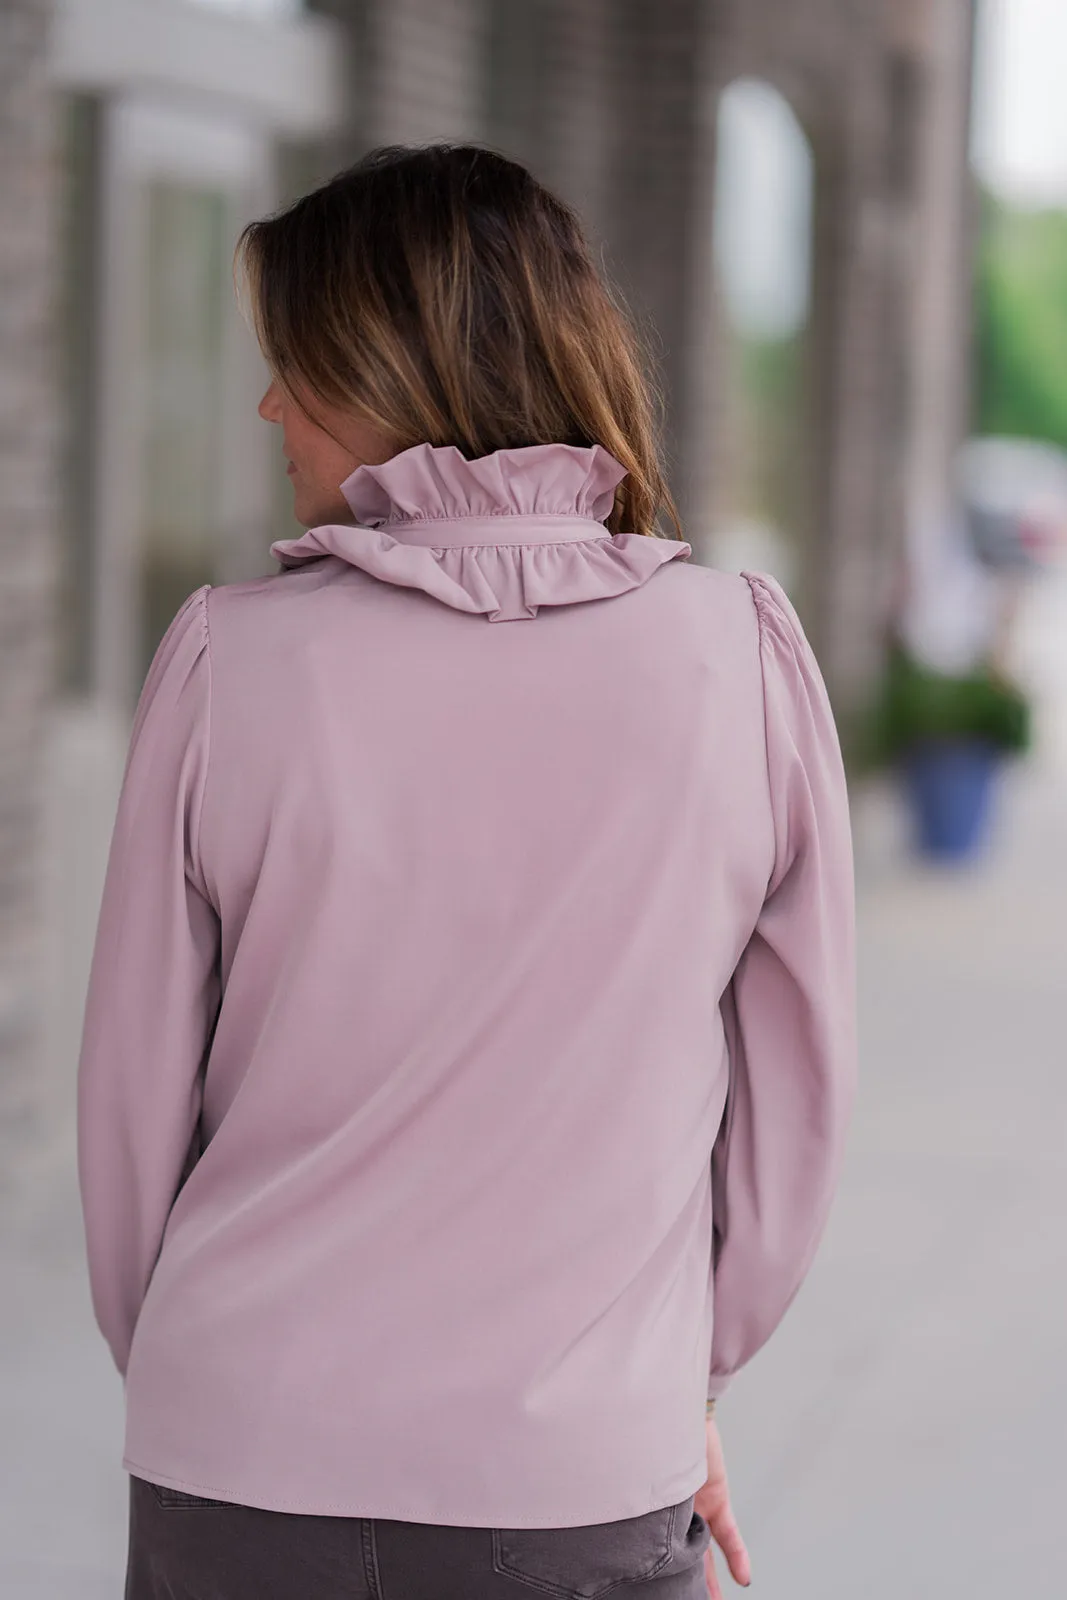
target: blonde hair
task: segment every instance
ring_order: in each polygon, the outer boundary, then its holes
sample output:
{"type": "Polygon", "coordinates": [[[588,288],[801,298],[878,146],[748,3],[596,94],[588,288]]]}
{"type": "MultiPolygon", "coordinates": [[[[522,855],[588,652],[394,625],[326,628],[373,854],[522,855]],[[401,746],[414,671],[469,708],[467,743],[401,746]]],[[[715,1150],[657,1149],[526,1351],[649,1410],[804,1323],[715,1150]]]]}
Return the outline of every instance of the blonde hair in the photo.
{"type": "Polygon", "coordinates": [[[469,460],[502,449],[556,442],[602,446],[627,470],[606,527],[611,531],[683,537],[661,461],[657,427],[658,397],[633,322],[597,270],[576,214],[519,164],[483,146],[438,144],[420,147],[382,146],[276,215],[250,223],[241,233],[235,257],[250,290],[251,321],[275,381],[295,400],[294,385],[326,406],[377,425],[402,450],[419,443],[456,446],[469,460]],[[675,532],[664,535],[656,523],[665,511],[675,532]]]}

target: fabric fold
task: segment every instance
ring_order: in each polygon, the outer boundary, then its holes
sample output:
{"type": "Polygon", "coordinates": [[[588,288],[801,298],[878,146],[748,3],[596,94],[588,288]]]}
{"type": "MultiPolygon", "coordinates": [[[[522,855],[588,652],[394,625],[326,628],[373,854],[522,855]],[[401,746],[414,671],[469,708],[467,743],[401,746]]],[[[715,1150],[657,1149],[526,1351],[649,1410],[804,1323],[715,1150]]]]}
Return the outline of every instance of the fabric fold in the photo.
{"type": "Polygon", "coordinates": [[[360,466],[340,487],[359,524],[372,527],[413,520],[475,516],[571,514],[602,522],[611,514],[616,489],[626,475],[625,468],[601,446],[579,447],[559,443],[502,450],[469,461],[455,446],[435,447],[425,443],[413,447],[380,464],[360,466]]]}
{"type": "Polygon", "coordinates": [[[613,597],[642,585],[668,560],[689,558],[693,547],[685,541],[641,534],[611,534],[604,525],[625,470],[606,450],[554,444],[503,451],[469,462],[453,447],[416,446],[379,465],[361,467],[340,487],[357,520],[355,524],[323,524],[294,539],[275,541],[270,549],[284,570],[332,556],[395,586],[419,589],[450,607],[498,621],[535,617],[542,606],[560,606],[613,597]]]}
{"type": "Polygon", "coordinates": [[[332,555],[388,583],[421,590],[457,610],[484,614],[490,622],[537,616],[539,607],[566,605],[615,596],[644,584],[662,564],[677,557],[688,559],[692,547],[685,542],[631,534],[542,543],[430,546],[406,544],[380,529],[331,525],[312,530],[297,540],[277,542],[270,548],[286,568],[332,555]]]}

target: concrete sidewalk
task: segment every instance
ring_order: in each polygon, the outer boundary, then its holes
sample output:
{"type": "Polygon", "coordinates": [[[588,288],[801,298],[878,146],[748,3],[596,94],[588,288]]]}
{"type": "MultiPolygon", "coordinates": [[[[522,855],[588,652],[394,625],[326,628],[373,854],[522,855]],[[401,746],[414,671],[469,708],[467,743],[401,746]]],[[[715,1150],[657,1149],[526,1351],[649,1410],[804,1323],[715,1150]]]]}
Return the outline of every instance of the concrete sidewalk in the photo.
{"type": "Polygon", "coordinates": [[[719,1408],[736,1509],[751,1555],[754,1593],[772,1600],[1003,1600],[1058,1600],[1067,1593],[1067,1371],[1067,1053],[1063,1035],[1067,998],[1067,776],[1023,770],[1006,784],[995,855],[973,875],[900,864],[871,846],[902,827],[894,807],[872,795],[859,809],[861,1082],[847,1165],[835,1211],[816,1264],[775,1338],[738,1378],[719,1408]]]}
{"type": "Polygon", "coordinates": [[[120,1600],[125,1563],[127,1477],[121,1467],[123,1422],[121,1381],[93,1321],[84,1266],[73,1152],[56,1149],[34,1176],[34,1189],[23,1192],[20,1206],[7,1205],[0,1234],[0,1573],[0,1595],[6,1600],[120,1600]]]}
{"type": "MultiPolygon", "coordinates": [[[[1067,1591],[1067,1470],[1062,1442],[1067,1431],[1067,1051],[1063,1043],[1067,982],[1067,771],[1059,761],[1009,772],[992,853],[979,868],[961,873],[924,867],[905,859],[899,805],[892,789],[872,788],[855,799],[860,925],[862,1081],[846,1172],[834,1216],[815,1266],[777,1335],[736,1381],[719,1408],[736,1509],[751,1554],[754,1594],[768,1600],[1060,1599],[1067,1591]]],[[[121,1468],[122,1390],[89,1309],[70,1145],[4,1215],[0,1244],[0,1595],[11,1600],[118,1600],[125,1563],[127,1479],[121,1468]]]]}

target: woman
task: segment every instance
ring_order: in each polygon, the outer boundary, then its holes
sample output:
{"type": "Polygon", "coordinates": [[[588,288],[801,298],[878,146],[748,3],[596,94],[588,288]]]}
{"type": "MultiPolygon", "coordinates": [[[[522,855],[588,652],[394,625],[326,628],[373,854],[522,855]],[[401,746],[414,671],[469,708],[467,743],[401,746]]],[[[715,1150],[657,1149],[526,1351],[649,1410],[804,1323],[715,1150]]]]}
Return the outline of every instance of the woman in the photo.
{"type": "Polygon", "coordinates": [[[854,1086],[853,869],[845,777],[826,691],[792,606],[772,576],[728,574],[690,563],[656,454],[651,406],[632,334],[597,273],[575,217],[516,164],[476,147],[381,150],[243,236],[239,252],[271,381],[259,410],[281,428],[302,536],[273,544],[281,570],[254,581],[197,589],[176,614],[152,662],[136,713],[101,908],[79,1064],[79,1163],[94,1308],[125,1385],[131,1504],[127,1600],[517,1600],[524,1594],[681,1600],[719,1591],[711,1540],[746,1584],[749,1560],[731,1511],[713,1402],[777,1326],[814,1258],[837,1179],[854,1086]]]}

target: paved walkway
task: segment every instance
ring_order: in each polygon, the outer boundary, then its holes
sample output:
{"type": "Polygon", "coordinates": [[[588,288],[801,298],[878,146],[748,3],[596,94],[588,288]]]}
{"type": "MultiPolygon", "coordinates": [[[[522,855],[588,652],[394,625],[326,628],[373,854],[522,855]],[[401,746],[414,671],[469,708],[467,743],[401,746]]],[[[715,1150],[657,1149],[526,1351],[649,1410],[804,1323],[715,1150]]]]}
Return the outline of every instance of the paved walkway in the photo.
{"type": "MultiPolygon", "coordinates": [[[[751,1552],[754,1594],[766,1600],[1060,1600],[1067,1592],[1067,1060],[1067,744],[1050,726],[1043,762],[1008,772],[992,851],[980,867],[962,873],[920,866],[906,858],[901,812],[892,790],[873,788],[855,800],[860,927],[862,1081],[847,1168],[831,1226],[812,1272],[776,1337],[738,1379],[719,1409],[737,1512],[751,1552]]],[[[121,1385],[89,1313],[70,1148],[0,1223],[0,1595],[11,1600],[119,1600],[125,1561],[127,1479],[121,1469],[121,1385]]]]}
{"type": "Polygon", "coordinates": [[[999,857],[965,879],[929,870],[869,876],[860,898],[861,1087],[844,1180],[821,1254],[777,1336],[738,1379],[719,1409],[737,1510],[751,1552],[754,1592],[770,1600],[1015,1600],[1060,1600],[1067,1592],[1067,1372],[1067,1050],[1064,1046],[1067,956],[1067,782],[1018,776],[1004,796],[999,857]]]}

